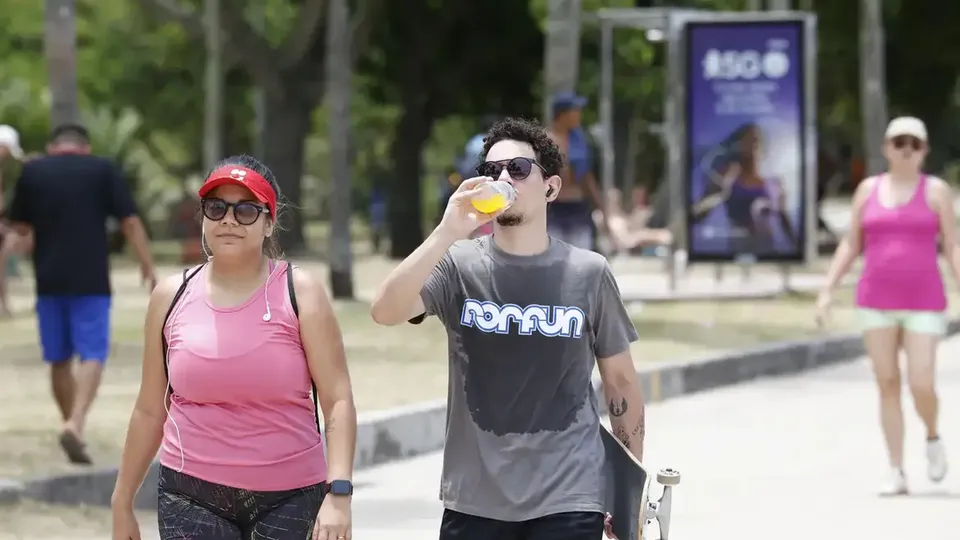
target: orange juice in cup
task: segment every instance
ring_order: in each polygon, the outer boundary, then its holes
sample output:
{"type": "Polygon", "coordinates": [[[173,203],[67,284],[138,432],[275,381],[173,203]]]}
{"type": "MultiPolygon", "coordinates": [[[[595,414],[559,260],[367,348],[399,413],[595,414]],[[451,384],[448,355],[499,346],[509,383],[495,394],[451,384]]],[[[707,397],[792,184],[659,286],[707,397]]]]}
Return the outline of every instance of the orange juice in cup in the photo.
{"type": "Polygon", "coordinates": [[[472,198],[471,202],[474,208],[480,212],[486,214],[494,213],[507,208],[515,202],[516,192],[512,185],[506,182],[498,181],[484,183],[480,186],[481,192],[472,198]]]}

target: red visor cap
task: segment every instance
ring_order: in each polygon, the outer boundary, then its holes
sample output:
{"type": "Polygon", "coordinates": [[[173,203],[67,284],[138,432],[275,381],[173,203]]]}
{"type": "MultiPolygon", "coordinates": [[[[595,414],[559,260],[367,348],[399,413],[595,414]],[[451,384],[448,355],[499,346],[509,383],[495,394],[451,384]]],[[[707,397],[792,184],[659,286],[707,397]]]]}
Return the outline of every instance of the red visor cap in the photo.
{"type": "Polygon", "coordinates": [[[276,220],[277,195],[272,185],[258,173],[251,169],[242,166],[228,165],[212,171],[198,191],[199,196],[203,198],[217,187],[230,184],[241,186],[249,190],[259,202],[266,204],[272,218],[276,220]]]}

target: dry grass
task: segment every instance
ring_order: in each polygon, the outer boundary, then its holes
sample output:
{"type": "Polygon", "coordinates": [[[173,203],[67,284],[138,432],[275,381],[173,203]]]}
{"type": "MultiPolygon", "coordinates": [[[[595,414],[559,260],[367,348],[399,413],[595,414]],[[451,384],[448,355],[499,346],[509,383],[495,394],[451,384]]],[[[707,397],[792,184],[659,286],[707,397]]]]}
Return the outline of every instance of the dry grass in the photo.
{"type": "MultiPolygon", "coordinates": [[[[97,507],[48,505],[29,502],[9,506],[0,506],[0,540],[103,540],[111,537],[111,514],[109,509],[97,507]]],[[[155,513],[141,511],[138,515],[144,540],[157,538],[157,519],[155,513]]]]}

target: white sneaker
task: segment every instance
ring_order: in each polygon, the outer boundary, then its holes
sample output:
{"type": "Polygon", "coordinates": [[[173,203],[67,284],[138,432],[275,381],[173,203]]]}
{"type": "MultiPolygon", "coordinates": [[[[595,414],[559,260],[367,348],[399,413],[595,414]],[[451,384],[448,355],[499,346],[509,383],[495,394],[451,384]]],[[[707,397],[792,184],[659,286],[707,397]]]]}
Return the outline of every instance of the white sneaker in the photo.
{"type": "Polygon", "coordinates": [[[941,438],[928,441],[926,451],[928,463],[928,477],[933,482],[938,483],[944,479],[947,473],[948,466],[945,448],[941,438]]]}
{"type": "Polygon", "coordinates": [[[902,470],[894,468],[890,471],[888,479],[880,491],[880,496],[893,496],[904,495],[908,493],[907,482],[904,474],[902,470]]]}

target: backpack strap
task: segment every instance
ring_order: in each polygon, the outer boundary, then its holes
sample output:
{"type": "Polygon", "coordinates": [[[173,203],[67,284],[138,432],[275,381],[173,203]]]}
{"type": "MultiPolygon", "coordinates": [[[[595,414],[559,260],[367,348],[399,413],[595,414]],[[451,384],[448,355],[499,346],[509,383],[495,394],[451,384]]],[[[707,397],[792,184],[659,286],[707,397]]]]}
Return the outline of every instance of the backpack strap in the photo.
{"type": "MultiPolygon", "coordinates": [[[[175,294],[165,315],[161,331],[162,352],[164,364],[164,370],[169,384],[168,346],[164,331],[171,316],[176,306],[186,291],[189,281],[198,274],[200,270],[204,267],[206,263],[196,266],[192,271],[189,269],[183,269],[183,281],[175,294]]],[[[170,390],[172,393],[172,386],[170,390]]]]}
{"type": "MultiPolygon", "coordinates": [[[[293,263],[288,262],[286,277],[288,293],[292,309],[296,317],[299,319],[299,311],[294,284],[293,272],[294,268],[293,263]]],[[[314,407],[316,425],[319,433],[322,435],[322,431],[320,428],[320,416],[318,400],[319,396],[318,390],[315,383],[311,377],[312,396],[314,407]]]]}

